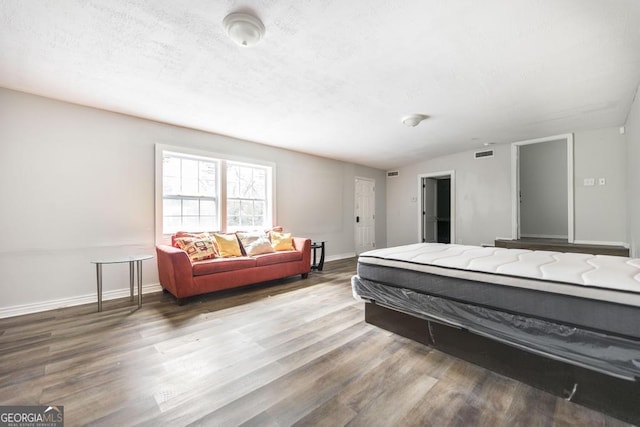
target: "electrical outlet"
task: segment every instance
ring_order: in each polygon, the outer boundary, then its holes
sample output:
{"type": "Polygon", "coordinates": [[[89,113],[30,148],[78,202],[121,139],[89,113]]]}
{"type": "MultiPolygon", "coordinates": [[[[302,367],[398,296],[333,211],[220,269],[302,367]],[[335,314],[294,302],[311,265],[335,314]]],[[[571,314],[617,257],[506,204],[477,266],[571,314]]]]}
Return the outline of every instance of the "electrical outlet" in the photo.
{"type": "Polygon", "coordinates": [[[583,185],[586,186],[594,186],[595,184],[595,178],[585,178],[583,182],[583,185]]]}

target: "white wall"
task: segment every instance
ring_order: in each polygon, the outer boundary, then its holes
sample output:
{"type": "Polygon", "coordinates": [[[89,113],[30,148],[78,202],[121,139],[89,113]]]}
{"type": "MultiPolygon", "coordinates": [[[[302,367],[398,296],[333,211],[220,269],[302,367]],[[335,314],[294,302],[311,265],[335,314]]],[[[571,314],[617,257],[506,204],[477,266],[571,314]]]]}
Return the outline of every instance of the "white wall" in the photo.
{"type": "Polygon", "coordinates": [[[625,135],[620,134],[619,127],[587,131],[575,132],[574,136],[575,140],[574,170],[575,178],[574,184],[575,206],[575,243],[581,243],[628,244],[627,227],[627,207],[626,162],[627,152],[625,135]],[[592,186],[584,186],[584,178],[594,178],[596,185],[592,186]],[[598,185],[599,178],[605,178],[605,185],[598,185]]]}
{"type": "Polygon", "coordinates": [[[399,169],[400,173],[398,177],[387,178],[387,237],[389,246],[419,242],[419,198],[418,175],[451,170],[455,170],[455,189],[454,187],[456,234],[455,243],[472,244],[493,243],[496,236],[507,237],[511,234],[510,185],[510,169],[509,165],[510,151],[508,145],[494,146],[494,157],[475,159],[473,151],[454,154],[425,161],[399,169]]]}
{"type": "Polygon", "coordinates": [[[631,245],[631,257],[640,257],[640,98],[638,90],[626,123],[627,150],[627,179],[628,201],[628,229],[629,241],[631,245]]]}
{"type": "MultiPolygon", "coordinates": [[[[511,238],[511,185],[510,144],[492,146],[495,153],[494,157],[475,160],[473,156],[474,150],[427,160],[399,169],[400,177],[387,179],[387,201],[388,245],[392,246],[417,242],[419,235],[419,222],[417,175],[455,169],[456,229],[456,243],[477,245],[482,244],[491,244],[495,238],[511,238]]],[[[606,177],[607,185],[596,188],[575,187],[575,241],[599,242],[603,244],[614,242],[628,243],[629,237],[626,231],[627,201],[628,197],[624,180],[626,165],[623,161],[627,154],[625,140],[616,127],[589,131],[575,132],[574,137],[574,173],[577,181],[582,182],[583,176],[606,177]]]]}
{"type": "MultiPolygon", "coordinates": [[[[354,181],[356,176],[376,179],[377,220],[376,235],[379,247],[386,245],[385,189],[386,179],[383,171],[202,132],[61,102],[0,88],[0,233],[3,238],[0,244],[0,316],[95,300],[95,269],[90,260],[101,256],[126,252],[146,252],[154,254],[154,145],[159,143],[272,162],[276,164],[277,223],[297,235],[327,241],[327,256],[335,258],[354,254],[354,181]]],[[[126,265],[103,267],[105,296],[120,295],[128,289],[128,270],[126,265]]],[[[143,263],[143,284],[148,285],[158,284],[156,259],[143,263]]]]}

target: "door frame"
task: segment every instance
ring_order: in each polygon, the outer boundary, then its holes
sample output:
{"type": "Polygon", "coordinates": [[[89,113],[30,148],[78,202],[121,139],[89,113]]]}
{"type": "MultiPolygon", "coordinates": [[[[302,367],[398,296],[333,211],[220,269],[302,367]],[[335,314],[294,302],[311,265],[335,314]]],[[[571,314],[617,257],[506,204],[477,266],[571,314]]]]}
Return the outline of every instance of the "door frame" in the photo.
{"type": "Polygon", "coordinates": [[[448,170],[446,171],[433,172],[418,175],[417,184],[418,193],[419,197],[415,199],[420,203],[417,203],[418,217],[418,242],[422,242],[424,234],[423,225],[424,223],[423,218],[423,212],[422,208],[424,204],[422,186],[422,182],[424,178],[450,178],[450,242],[455,244],[456,240],[455,226],[456,220],[455,202],[456,200],[455,170],[448,170]]]}
{"type": "Polygon", "coordinates": [[[528,140],[515,142],[511,144],[511,191],[512,217],[512,239],[516,240],[520,238],[521,230],[519,194],[520,190],[519,163],[520,159],[519,150],[521,146],[532,144],[562,140],[566,140],[567,150],[567,191],[568,203],[567,207],[568,231],[568,243],[574,243],[575,236],[574,213],[574,187],[573,182],[574,178],[574,135],[570,133],[528,140]]]}
{"type": "MultiPolygon", "coordinates": [[[[358,200],[357,185],[357,181],[367,181],[373,183],[373,200],[374,204],[373,209],[373,228],[374,246],[372,249],[376,248],[375,242],[376,236],[376,220],[375,216],[376,212],[376,180],[373,178],[364,177],[360,176],[354,176],[354,220],[358,214],[357,207],[358,200]]],[[[354,248],[356,255],[359,255],[358,248],[358,234],[356,229],[357,227],[357,223],[354,227],[354,248]]]]}

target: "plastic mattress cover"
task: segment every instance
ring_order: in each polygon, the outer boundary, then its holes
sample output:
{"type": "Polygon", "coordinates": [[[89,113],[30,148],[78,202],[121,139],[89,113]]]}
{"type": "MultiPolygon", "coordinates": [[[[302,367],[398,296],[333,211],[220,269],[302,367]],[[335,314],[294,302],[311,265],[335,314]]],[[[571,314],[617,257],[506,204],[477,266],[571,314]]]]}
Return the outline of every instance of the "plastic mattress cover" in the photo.
{"type": "Polygon", "coordinates": [[[640,341],[615,336],[506,312],[495,310],[420,293],[406,289],[389,286],[352,276],[352,289],[355,299],[367,302],[374,302],[384,306],[456,327],[544,356],[593,370],[626,380],[640,381],[640,341]]]}

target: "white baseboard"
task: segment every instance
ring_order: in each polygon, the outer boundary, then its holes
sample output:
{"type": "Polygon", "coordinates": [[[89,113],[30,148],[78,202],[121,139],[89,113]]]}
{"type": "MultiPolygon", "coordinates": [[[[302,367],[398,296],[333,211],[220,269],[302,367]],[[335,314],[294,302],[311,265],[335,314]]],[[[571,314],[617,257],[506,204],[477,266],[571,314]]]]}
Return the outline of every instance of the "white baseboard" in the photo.
{"type": "Polygon", "coordinates": [[[325,258],[325,262],[334,261],[356,257],[356,253],[354,252],[351,252],[347,253],[339,254],[328,256],[325,258]]]}
{"type": "Polygon", "coordinates": [[[620,246],[628,249],[629,248],[629,244],[624,242],[617,242],[601,241],[579,240],[574,240],[575,244],[596,245],[616,246],[620,246]]]}
{"type": "MultiPolygon", "coordinates": [[[[93,303],[97,305],[97,297],[96,292],[85,295],[65,298],[42,302],[21,305],[3,308],[0,308],[0,318],[4,318],[28,314],[61,308],[74,306],[93,303]]],[[[114,290],[103,292],[103,301],[128,297],[130,294],[130,288],[124,288],[122,289],[114,290]]],[[[142,285],[142,293],[145,294],[163,291],[159,283],[142,285]]]]}

